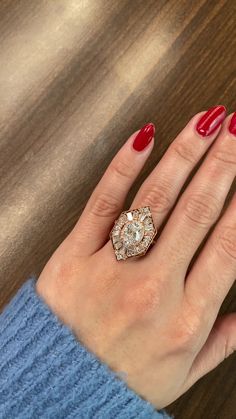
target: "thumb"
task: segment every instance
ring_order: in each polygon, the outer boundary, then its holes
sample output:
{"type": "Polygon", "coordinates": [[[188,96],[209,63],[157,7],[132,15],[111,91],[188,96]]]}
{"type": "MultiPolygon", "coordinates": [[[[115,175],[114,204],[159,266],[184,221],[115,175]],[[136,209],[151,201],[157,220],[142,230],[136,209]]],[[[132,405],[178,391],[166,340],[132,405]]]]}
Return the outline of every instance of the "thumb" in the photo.
{"type": "Polygon", "coordinates": [[[208,337],[205,343],[196,357],[189,372],[188,376],[185,383],[186,385],[185,391],[193,385],[196,381],[219,365],[221,362],[235,351],[236,351],[236,313],[231,313],[226,315],[218,316],[208,337]]]}

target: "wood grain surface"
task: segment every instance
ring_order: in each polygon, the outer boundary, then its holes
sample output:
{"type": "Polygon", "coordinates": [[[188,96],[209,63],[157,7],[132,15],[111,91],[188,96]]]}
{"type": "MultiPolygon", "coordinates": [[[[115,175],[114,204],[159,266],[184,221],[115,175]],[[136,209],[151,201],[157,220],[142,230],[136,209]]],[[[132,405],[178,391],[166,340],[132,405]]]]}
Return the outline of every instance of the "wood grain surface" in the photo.
{"type": "MultiPolygon", "coordinates": [[[[130,194],[130,201],[144,179],[160,159],[170,143],[192,115],[216,104],[224,104],[230,113],[236,109],[236,0],[179,0],[118,0],[17,0],[1,0],[0,5],[0,303],[2,308],[30,274],[38,275],[52,253],[73,227],[91,193],[112,157],[131,133],[147,122],[153,121],[157,128],[155,149],[130,194]]],[[[236,419],[236,355],[232,355],[215,370],[202,379],[168,409],[177,419],[236,419]]],[[[234,285],[221,308],[222,312],[236,311],[236,289],[234,285]]]]}

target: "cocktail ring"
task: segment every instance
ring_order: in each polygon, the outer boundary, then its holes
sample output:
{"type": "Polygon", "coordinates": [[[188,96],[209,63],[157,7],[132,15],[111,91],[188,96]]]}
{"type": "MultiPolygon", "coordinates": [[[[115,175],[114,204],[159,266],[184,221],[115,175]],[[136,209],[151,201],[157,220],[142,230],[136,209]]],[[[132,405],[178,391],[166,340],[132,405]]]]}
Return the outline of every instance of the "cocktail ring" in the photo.
{"type": "Polygon", "coordinates": [[[130,257],[145,255],[147,251],[153,242],[157,232],[153,220],[150,207],[146,206],[141,208],[125,211],[123,211],[115,222],[110,234],[110,239],[111,239],[115,254],[117,260],[124,260],[130,257]]]}

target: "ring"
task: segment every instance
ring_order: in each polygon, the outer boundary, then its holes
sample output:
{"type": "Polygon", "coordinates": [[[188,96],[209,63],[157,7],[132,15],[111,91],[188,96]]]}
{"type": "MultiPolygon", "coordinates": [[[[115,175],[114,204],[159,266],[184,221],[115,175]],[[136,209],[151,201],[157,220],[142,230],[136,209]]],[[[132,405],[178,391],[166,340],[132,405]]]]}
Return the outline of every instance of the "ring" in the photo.
{"type": "Polygon", "coordinates": [[[110,233],[110,237],[113,247],[115,255],[117,260],[124,260],[131,257],[145,255],[152,244],[157,233],[153,220],[150,207],[146,206],[135,209],[122,212],[117,220],[115,220],[114,225],[110,233]]]}

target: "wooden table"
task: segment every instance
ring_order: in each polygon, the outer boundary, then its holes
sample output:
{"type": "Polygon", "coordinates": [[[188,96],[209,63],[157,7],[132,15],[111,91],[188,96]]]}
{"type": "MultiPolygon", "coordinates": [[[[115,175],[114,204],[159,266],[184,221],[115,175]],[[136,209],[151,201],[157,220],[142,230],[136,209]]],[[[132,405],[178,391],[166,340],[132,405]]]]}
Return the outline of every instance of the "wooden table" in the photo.
{"type": "MultiPolygon", "coordinates": [[[[225,104],[231,113],[236,108],[236,2],[232,0],[165,1],[145,0],[40,0],[1,0],[0,5],[0,301],[2,308],[30,274],[38,275],[52,253],[73,227],[93,189],[112,157],[130,134],[147,122],[153,121],[157,127],[155,150],[130,194],[130,200],[143,180],[159,160],[170,143],[193,114],[216,104],[225,104]]],[[[233,355],[214,371],[202,379],[189,391],[168,409],[176,418],[187,419],[236,418],[236,357],[233,355]]],[[[222,312],[236,310],[236,290],[234,286],[222,307],[222,312]]]]}

